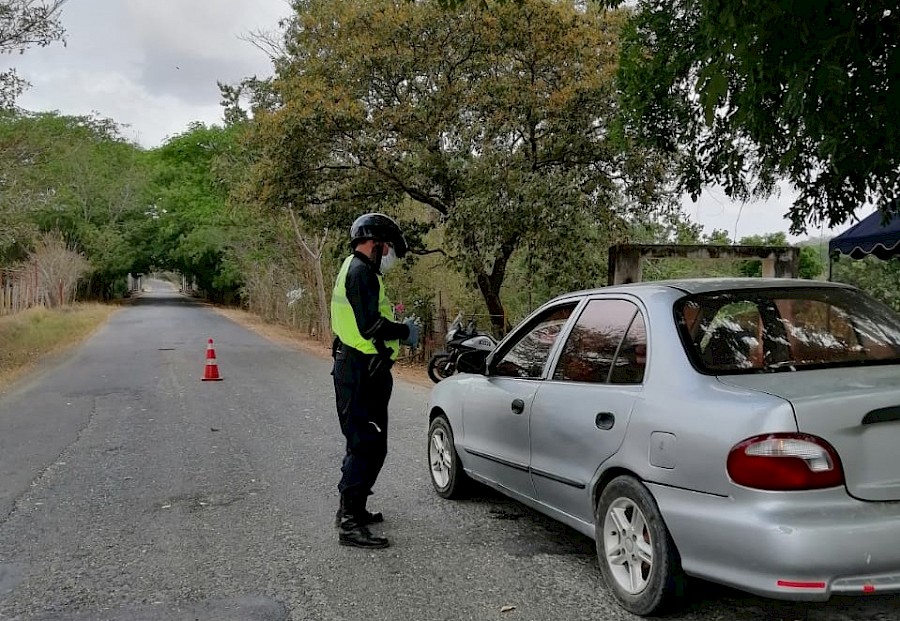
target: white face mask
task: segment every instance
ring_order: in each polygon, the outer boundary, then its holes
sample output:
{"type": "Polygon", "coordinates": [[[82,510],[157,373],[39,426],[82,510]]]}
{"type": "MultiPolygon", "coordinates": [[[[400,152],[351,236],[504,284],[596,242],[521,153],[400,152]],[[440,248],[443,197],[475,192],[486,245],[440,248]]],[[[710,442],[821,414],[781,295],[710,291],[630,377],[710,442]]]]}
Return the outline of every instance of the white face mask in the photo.
{"type": "Polygon", "coordinates": [[[380,266],[380,272],[385,273],[391,269],[396,265],[398,261],[398,257],[397,257],[393,247],[388,246],[388,252],[382,256],[380,266]]]}

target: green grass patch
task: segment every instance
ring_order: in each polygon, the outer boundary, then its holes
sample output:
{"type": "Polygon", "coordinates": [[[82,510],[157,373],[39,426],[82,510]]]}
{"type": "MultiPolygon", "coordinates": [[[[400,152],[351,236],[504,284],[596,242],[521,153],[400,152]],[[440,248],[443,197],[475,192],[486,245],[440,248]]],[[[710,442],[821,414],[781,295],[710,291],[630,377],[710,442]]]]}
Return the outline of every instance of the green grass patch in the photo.
{"type": "Polygon", "coordinates": [[[9,316],[0,317],[0,390],[7,387],[46,356],[59,353],[83,341],[108,319],[110,314],[116,310],[116,306],[97,304],[77,304],[72,306],[55,309],[35,308],[9,316]]]}

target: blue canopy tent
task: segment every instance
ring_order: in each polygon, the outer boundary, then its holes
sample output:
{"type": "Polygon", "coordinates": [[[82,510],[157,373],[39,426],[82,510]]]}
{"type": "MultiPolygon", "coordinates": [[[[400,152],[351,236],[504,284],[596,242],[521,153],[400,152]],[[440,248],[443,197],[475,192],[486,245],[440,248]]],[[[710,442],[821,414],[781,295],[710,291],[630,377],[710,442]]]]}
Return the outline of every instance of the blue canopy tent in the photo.
{"type": "Polygon", "coordinates": [[[900,255],[900,214],[895,214],[885,223],[883,219],[883,213],[877,211],[829,241],[829,281],[831,277],[831,264],[834,256],[840,254],[846,255],[854,259],[860,259],[870,255],[885,260],[900,255]]]}

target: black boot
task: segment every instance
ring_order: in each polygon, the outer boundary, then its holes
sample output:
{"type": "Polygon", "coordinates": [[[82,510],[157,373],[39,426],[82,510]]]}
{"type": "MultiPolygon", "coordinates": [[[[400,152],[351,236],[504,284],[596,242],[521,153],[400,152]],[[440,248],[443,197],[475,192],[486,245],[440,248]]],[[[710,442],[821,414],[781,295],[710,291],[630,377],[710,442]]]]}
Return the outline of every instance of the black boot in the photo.
{"type": "Polygon", "coordinates": [[[373,535],[365,522],[365,514],[364,503],[356,502],[346,499],[343,503],[343,512],[339,527],[339,541],[341,545],[372,549],[386,548],[390,545],[388,539],[373,535]]]}
{"type": "Polygon", "coordinates": [[[339,532],[339,541],[340,545],[372,549],[380,549],[389,547],[390,544],[388,538],[373,535],[367,526],[359,524],[350,520],[343,520],[339,532]]]}
{"type": "MultiPolygon", "coordinates": [[[[370,512],[363,508],[360,515],[361,521],[364,525],[368,525],[376,523],[380,523],[384,521],[383,513],[379,512],[370,512]]],[[[334,527],[340,529],[341,521],[344,515],[344,499],[341,498],[340,506],[336,513],[334,527]]]]}

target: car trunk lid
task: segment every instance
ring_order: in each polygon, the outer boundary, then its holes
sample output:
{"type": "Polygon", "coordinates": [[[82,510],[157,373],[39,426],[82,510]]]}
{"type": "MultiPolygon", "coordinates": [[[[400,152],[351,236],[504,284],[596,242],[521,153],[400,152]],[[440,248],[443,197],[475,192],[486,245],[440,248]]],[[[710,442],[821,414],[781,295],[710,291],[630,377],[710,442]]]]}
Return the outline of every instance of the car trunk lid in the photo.
{"type": "Polygon", "coordinates": [[[718,377],[724,383],[749,388],[784,398],[792,404],[800,432],[816,435],[830,443],[840,455],[849,493],[863,501],[900,501],[900,461],[896,458],[900,449],[900,365],[853,367],[718,377]]]}

